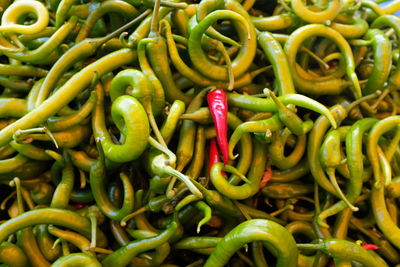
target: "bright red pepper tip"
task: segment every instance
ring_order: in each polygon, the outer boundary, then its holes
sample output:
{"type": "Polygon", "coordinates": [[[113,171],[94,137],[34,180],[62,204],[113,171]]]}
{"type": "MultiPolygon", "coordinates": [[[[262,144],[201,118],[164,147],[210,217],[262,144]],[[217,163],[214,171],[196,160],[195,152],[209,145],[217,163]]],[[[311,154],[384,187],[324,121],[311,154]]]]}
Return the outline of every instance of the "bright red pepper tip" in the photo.
{"type": "Polygon", "coordinates": [[[210,140],[209,151],[209,159],[208,170],[208,174],[210,174],[211,169],[214,164],[215,163],[219,162],[219,155],[216,140],[215,138],[214,138],[210,140]]]}
{"type": "Polygon", "coordinates": [[[379,249],[379,247],[373,244],[364,244],[360,246],[367,250],[375,250],[379,249]]]}
{"type": "MultiPolygon", "coordinates": [[[[215,163],[220,162],[219,154],[216,141],[214,137],[213,139],[210,140],[209,157],[208,169],[208,173],[210,176],[211,169],[214,164],[215,163]]],[[[226,177],[226,175],[223,171],[222,174],[222,175],[226,177]]]]}
{"type": "Polygon", "coordinates": [[[263,177],[260,182],[259,187],[262,188],[266,186],[267,182],[271,179],[272,175],[272,169],[273,168],[269,167],[265,170],[263,177]]]}

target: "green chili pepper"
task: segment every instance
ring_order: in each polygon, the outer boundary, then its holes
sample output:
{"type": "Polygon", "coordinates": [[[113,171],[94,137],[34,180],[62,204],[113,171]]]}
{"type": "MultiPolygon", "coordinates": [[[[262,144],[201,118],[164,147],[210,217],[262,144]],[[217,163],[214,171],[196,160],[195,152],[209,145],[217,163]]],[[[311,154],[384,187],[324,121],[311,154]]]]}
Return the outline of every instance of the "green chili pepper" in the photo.
{"type": "Polygon", "coordinates": [[[206,262],[204,266],[223,266],[228,262],[230,257],[240,248],[248,242],[258,241],[262,241],[265,247],[269,249],[273,255],[277,258],[277,266],[296,266],[298,254],[295,241],[288,231],[278,224],[271,221],[259,219],[255,219],[241,223],[232,230],[220,241],[211,255],[206,262]],[[281,238],[277,238],[278,235],[281,238]]]}
{"type": "Polygon", "coordinates": [[[327,21],[333,21],[335,18],[341,11],[343,7],[343,2],[339,0],[330,1],[328,2],[328,6],[323,10],[318,12],[314,11],[312,11],[307,7],[304,5],[302,1],[296,0],[291,0],[291,5],[295,14],[301,18],[301,19],[306,21],[310,23],[323,23],[327,21]]]}
{"type": "Polygon", "coordinates": [[[10,242],[5,241],[0,244],[0,261],[10,266],[20,267],[27,266],[28,264],[28,260],[25,254],[20,247],[10,242]]]}
{"type": "Polygon", "coordinates": [[[92,267],[96,267],[103,266],[97,260],[95,257],[84,253],[72,253],[72,254],[61,257],[51,265],[54,266],[59,267],[74,266],[81,267],[85,266],[92,267]]]}
{"type": "Polygon", "coordinates": [[[47,230],[47,225],[41,224],[36,226],[35,226],[34,230],[36,230],[35,233],[37,239],[38,245],[44,257],[49,261],[54,261],[58,258],[60,257],[61,247],[62,246],[58,245],[53,246],[54,244],[54,239],[49,233],[47,230]]]}
{"type": "Polygon", "coordinates": [[[21,230],[17,232],[17,243],[22,249],[25,253],[26,257],[27,257],[30,264],[37,266],[50,266],[50,264],[43,255],[39,248],[35,235],[33,233],[32,228],[27,228],[21,230]]]}
{"type": "Polygon", "coordinates": [[[386,81],[389,76],[392,62],[391,57],[391,45],[388,39],[384,33],[376,29],[372,29],[367,32],[365,36],[366,40],[372,40],[372,45],[374,56],[374,61],[375,63],[371,74],[368,79],[367,83],[363,89],[363,94],[369,94],[374,92],[377,90],[382,90],[386,81]]]}
{"type": "Polygon", "coordinates": [[[112,219],[116,220],[120,220],[128,214],[133,210],[134,200],[134,195],[133,188],[129,179],[125,174],[121,173],[120,177],[122,181],[124,189],[124,198],[122,207],[118,209],[113,205],[107,197],[105,187],[106,173],[104,159],[105,161],[105,155],[102,149],[100,144],[98,144],[99,152],[99,158],[97,162],[91,167],[90,174],[90,180],[92,192],[93,196],[102,212],[107,216],[112,219]]]}
{"type": "Polygon", "coordinates": [[[172,222],[166,229],[157,236],[145,239],[134,241],[131,242],[105,257],[102,261],[102,266],[111,266],[118,263],[118,266],[126,266],[130,261],[132,259],[138,254],[145,251],[153,249],[168,241],[175,233],[177,231],[178,225],[176,222],[172,222]]]}
{"type": "Polygon", "coordinates": [[[379,264],[374,257],[369,254],[367,250],[364,249],[360,246],[352,242],[340,239],[331,238],[321,239],[321,243],[317,244],[298,244],[297,247],[301,249],[311,249],[316,250],[314,249],[320,250],[325,253],[335,258],[346,260],[355,260],[360,262],[366,266],[379,266],[379,264]]]}
{"type": "Polygon", "coordinates": [[[113,143],[109,134],[106,129],[104,118],[104,93],[102,90],[101,85],[98,84],[96,90],[98,98],[92,121],[93,125],[95,138],[99,141],[104,151],[106,157],[111,160],[117,162],[126,162],[138,158],[144,151],[147,145],[149,134],[149,123],[143,107],[134,97],[126,95],[120,96],[113,102],[112,111],[114,122],[119,129],[125,136],[125,142],[120,145],[113,143]]]}
{"type": "Polygon", "coordinates": [[[314,24],[301,27],[291,34],[285,45],[285,52],[288,58],[289,66],[292,71],[293,80],[299,92],[310,94],[339,94],[347,87],[352,84],[354,88],[354,94],[356,98],[361,98],[361,90],[357,76],[354,71],[355,66],[352,52],[349,45],[339,33],[325,26],[314,24]],[[322,81],[318,82],[307,80],[300,76],[296,69],[296,54],[302,42],[312,36],[320,36],[332,39],[339,47],[345,57],[346,65],[346,71],[347,75],[350,80],[350,83],[342,79],[331,79],[327,81],[322,81]]]}
{"type": "Polygon", "coordinates": [[[217,190],[222,194],[232,199],[244,199],[252,196],[258,192],[259,188],[259,184],[264,172],[264,168],[266,160],[266,149],[259,143],[255,142],[254,145],[255,149],[253,153],[252,159],[252,163],[248,177],[249,177],[249,182],[239,186],[231,185],[221,174],[223,163],[215,163],[211,169],[210,175],[211,181],[217,190]]]}

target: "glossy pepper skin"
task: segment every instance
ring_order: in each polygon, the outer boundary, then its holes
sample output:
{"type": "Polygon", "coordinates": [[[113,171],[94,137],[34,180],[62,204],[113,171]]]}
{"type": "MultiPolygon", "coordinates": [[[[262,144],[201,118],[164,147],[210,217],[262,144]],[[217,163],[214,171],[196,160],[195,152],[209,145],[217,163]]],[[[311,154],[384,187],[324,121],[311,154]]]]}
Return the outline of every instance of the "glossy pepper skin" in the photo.
{"type": "Polygon", "coordinates": [[[255,219],[253,220],[247,221],[240,224],[230,231],[218,244],[216,248],[204,265],[206,267],[214,267],[225,266],[229,259],[236,251],[238,249],[247,243],[255,241],[261,241],[267,249],[269,249],[277,258],[277,267],[292,267],[297,266],[297,262],[298,252],[295,241],[289,232],[282,226],[272,221],[260,219],[255,219]]]}
{"type": "Polygon", "coordinates": [[[228,109],[227,96],[224,90],[220,89],[215,89],[208,92],[207,97],[207,101],[214,123],[216,129],[218,146],[221,151],[222,156],[224,164],[228,163],[229,156],[228,151],[228,141],[227,136],[228,126],[227,119],[228,109]]]}
{"type": "Polygon", "coordinates": [[[218,162],[219,162],[219,154],[216,141],[214,137],[213,139],[210,140],[209,149],[209,156],[207,173],[210,174],[211,169],[214,164],[218,162]]]}
{"type": "Polygon", "coordinates": [[[400,0],[379,6],[385,0],[321,0],[313,1],[291,0],[268,3],[275,0],[120,0],[98,1],[59,0],[0,0],[0,193],[8,184],[12,192],[5,199],[0,195],[0,266],[133,266],[143,267],[210,266],[305,267],[389,266],[400,264],[400,237],[398,199],[400,195],[400,18],[389,14],[400,10],[400,0]],[[259,10],[266,3],[275,10],[259,10]]]}

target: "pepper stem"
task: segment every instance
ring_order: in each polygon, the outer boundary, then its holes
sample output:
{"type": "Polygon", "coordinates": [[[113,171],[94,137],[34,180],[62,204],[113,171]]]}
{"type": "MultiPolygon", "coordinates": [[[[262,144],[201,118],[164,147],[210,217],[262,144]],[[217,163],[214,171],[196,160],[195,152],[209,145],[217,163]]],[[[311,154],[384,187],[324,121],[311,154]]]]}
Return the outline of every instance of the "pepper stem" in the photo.
{"type": "Polygon", "coordinates": [[[211,195],[208,189],[206,188],[201,184],[195,180],[191,178],[189,178],[192,183],[197,187],[200,192],[206,196],[207,199],[207,196],[211,196],[211,195]]]}
{"type": "Polygon", "coordinates": [[[330,68],[328,64],[326,62],[313,52],[307,48],[303,46],[301,46],[300,50],[306,53],[310,56],[315,60],[327,70],[330,68]]]}
{"type": "Polygon", "coordinates": [[[23,187],[21,187],[21,191],[22,197],[24,201],[24,202],[28,207],[31,210],[35,208],[36,204],[34,203],[29,190],[23,187]]]}
{"type": "Polygon", "coordinates": [[[245,218],[247,220],[251,220],[252,218],[248,213],[240,204],[237,200],[233,200],[233,202],[235,205],[245,218]]]}
{"type": "Polygon", "coordinates": [[[61,238],[58,238],[53,242],[52,249],[55,249],[57,245],[61,242],[61,238]]]}
{"type": "Polygon", "coordinates": [[[353,211],[357,211],[360,209],[351,204],[338,185],[335,173],[335,168],[328,167],[326,170],[327,173],[330,180],[332,184],[339,196],[341,200],[345,202],[348,207],[353,211]]]}
{"type": "Polygon", "coordinates": [[[119,28],[107,35],[99,39],[98,40],[98,45],[104,44],[105,43],[116,36],[123,33],[125,31],[130,28],[137,23],[143,19],[149,14],[151,13],[151,9],[147,9],[142,13],[131,21],[119,28]]]}
{"type": "Polygon", "coordinates": [[[25,46],[24,45],[15,34],[11,34],[13,35],[9,36],[11,40],[15,43],[19,50],[20,49],[21,51],[25,50],[25,46]]]}
{"type": "Polygon", "coordinates": [[[145,206],[141,208],[126,216],[121,220],[120,225],[123,227],[125,227],[127,223],[127,221],[128,221],[138,215],[143,213],[147,211],[147,209],[145,206]]]}
{"type": "Polygon", "coordinates": [[[90,249],[92,249],[96,248],[97,230],[97,218],[96,213],[98,212],[98,208],[96,206],[92,206],[90,207],[89,208],[88,217],[89,217],[91,225],[91,238],[90,249]]]}
{"type": "Polygon", "coordinates": [[[247,178],[234,167],[230,165],[225,165],[223,169],[224,171],[229,172],[237,176],[243,181],[246,183],[251,184],[251,181],[247,178]]]}
{"type": "Polygon", "coordinates": [[[286,205],[280,209],[277,210],[269,214],[270,216],[275,217],[280,214],[288,210],[293,210],[294,208],[295,207],[291,204],[288,204],[286,205]]]}
{"type": "Polygon", "coordinates": [[[20,129],[16,131],[15,132],[13,135],[13,139],[17,142],[22,142],[20,141],[25,140],[31,138],[30,134],[39,133],[43,133],[47,135],[51,140],[53,142],[57,149],[59,148],[58,144],[55,138],[51,132],[47,127],[37,127],[39,128],[34,128],[22,130],[20,129]]]}
{"type": "Polygon", "coordinates": [[[264,72],[270,69],[272,69],[272,65],[268,65],[270,66],[263,67],[250,72],[250,76],[252,77],[255,77],[264,72]]]}
{"type": "Polygon", "coordinates": [[[151,33],[159,33],[159,15],[160,5],[161,1],[159,0],[155,0],[155,2],[153,10],[153,14],[151,22],[151,27],[150,29],[151,33]]]}
{"type": "Polygon", "coordinates": [[[16,190],[17,200],[18,210],[18,214],[20,214],[24,213],[24,208],[22,196],[21,183],[19,178],[17,177],[15,177],[12,181],[11,180],[9,184],[12,188],[13,187],[15,186],[16,190]]]}
{"type": "Polygon", "coordinates": [[[154,115],[151,109],[151,105],[150,107],[150,111],[148,112],[148,116],[149,122],[156,137],[158,141],[162,146],[167,147],[167,145],[163,137],[162,136],[158,126],[155,120],[154,115]]]}
{"type": "Polygon", "coordinates": [[[166,191],[166,193],[165,193],[168,199],[170,199],[174,197],[176,192],[175,192],[174,188],[176,181],[177,178],[176,177],[172,177],[168,184],[166,191]]]}
{"type": "Polygon", "coordinates": [[[6,46],[0,45],[0,52],[6,52],[13,53],[22,52],[24,49],[21,47],[14,47],[4,36],[0,36],[0,40],[4,43],[5,43],[10,46],[6,46]]]}
{"type": "Polygon", "coordinates": [[[168,164],[174,164],[176,161],[176,155],[170,150],[165,146],[164,146],[158,142],[153,138],[150,135],[148,140],[150,145],[152,146],[158,150],[162,152],[168,156],[168,160],[169,160],[168,164]]]}
{"type": "Polygon", "coordinates": [[[185,184],[192,193],[200,198],[204,198],[202,194],[196,186],[194,185],[189,177],[176,170],[170,166],[166,165],[163,169],[166,174],[170,175],[175,177],[185,184]]]}
{"type": "Polygon", "coordinates": [[[230,91],[233,90],[234,86],[234,76],[232,62],[228,53],[227,52],[225,47],[222,42],[218,41],[217,46],[218,51],[221,52],[222,55],[226,62],[227,67],[229,84],[227,89],[230,91]]]}
{"type": "Polygon", "coordinates": [[[16,193],[16,191],[11,192],[1,203],[0,206],[0,210],[5,210],[6,208],[7,203],[16,193]]]}
{"type": "Polygon", "coordinates": [[[348,112],[354,108],[358,105],[368,100],[373,99],[379,96],[382,92],[379,90],[374,93],[360,98],[359,98],[351,103],[347,106],[345,108],[347,112],[348,112]]]}
{"type": "Polygon", "coordinates": [[[371,107],[374,110],[376,110],[378,106],[383,100],[392,90],[392,87],[391,89],[389,85],[387,88],[383,90],[383,91],[380,95],[378,99],[375,101],[371,107]]]}

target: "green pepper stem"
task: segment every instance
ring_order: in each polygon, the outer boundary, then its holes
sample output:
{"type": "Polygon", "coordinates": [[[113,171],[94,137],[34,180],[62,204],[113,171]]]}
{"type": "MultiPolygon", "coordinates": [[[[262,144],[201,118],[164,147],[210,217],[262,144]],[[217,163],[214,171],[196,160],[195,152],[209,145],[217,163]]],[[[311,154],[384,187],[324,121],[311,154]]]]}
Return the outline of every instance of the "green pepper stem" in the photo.
{"type": "Polygon", "coordinates": [[[40,133],[44,133],[48,136],[49,136],[52,141],[58,150],[59,147],[57,142],[55,138],[49,129],[45,127],[37,127],[39,128],[34,128],[22,130],[21,129],[16,131],[15,132],[13,135],[13,139],[17,142],[19,142],[23,136],[25,140],[26,139],[29,138],[29,134],[40,133]]]}
{"type": "Polygon", "coordinates": [[[385,88],[381,94],[380,94],[379,98],[375,101],[371,107],[373,110],[377,110],[376,109],[380,103],[392,90],[391,86],[389,85],[386,89],[385,88]]]}
{"type": "Polygon", "coordinates": [[[237,200],[233,200],[233,202],[237,208],[238,208],[241,213],[245,218],[247,220],[251,220],[252,218],[244,208],[240,204],[237,200]]]}
{"type": "Polygon", "coordinates": [[[309,55],[321,65],[326,69],[326,70],[330,68],[328,64],[326,62],[313,52],[307,48],[303,46],[302,47],[301,45],[300,50],[305,52],[309,55]]]}
{"type": "Polygon", "coordinates": [[[153,14],[151,22],[151,27],[150,29],[151,33],[156,34],[160,33],[159,32],[159,15],[160,5],[161,1],[159,0],[155,0],[155,2],[153,10],[153,14]]]}
{"type": "Polygon", "coordinates": [[[143,207],[126,216],[121,220],[120,225],[123,227],[125,227],[127,223],[127,221],[133,218],[138,215],[147,211],[147,208],[145,207],[143,207]]]}
{"type": "Polygon", "coordinates": [[[52,249],[56,248],[57,245],[61,242],[61,238],[58,238],[53,242],[52,249]]]}
{"type": "Polygon", "coordinates": [[[372,94],[368,95],[367,95],[356,100],[351,103],[347,106],[345,108],[347,112],[348,112],[354,108],[358,105],[368,100],[373,99],[377,97],[383,92],[380,91],[378,91],[372,94]]]}
{"type": "Polygon", "coordinates": [[[149,14],[151,13],[151,9],[148,9],[146,10],[134,19],[118,29],[117,29],[109,34],[102,38],[98,39],[98,44],[100,45],[105,43],[113,38],[118,35],[122,33],[126,30],[130,28],[137,23],[143,19],[149,14]]]}
{"type": "Polygon", "coordinates": [[[1,203],[0,206],[0,210],[5,210],[6,208],[7,203],[16,193],[16,191],[11,192],[1,203]]]}
{"type": "Polygon", "coordinates": [[[237,176],[243,181],[249,184],[251,184],[251,181],[247,178],[234,167],[230,165],[225,165],[223,169],[224,171],[229,172],[237,176]]]}
{"type": "Polygon", "coordinates": [[[211,192],[201,184],[195,180],[191,178],[190,179],[191,181],[205,197],[206,198],[212,198],[213,196],[211,192]]]}
{"type": "Polygon", "coordinates": [[[150,135],[148,140],[150,145],[157,149],[158,150],[162,152],[168,156],[168,160],[169,160],[168,164],[174,164],[176,161],[176,155],[170,150],[165,146],[162,145],[153,138],[150,135]]]}
{"type": "Polygon", "coordinates": [[[96,244],[97,230],[97,218],[95,212],[96,211],[92,211],[89,207],[89,212],[88,216],[90,220],[91,226],[91,236],[90,249],[92,249],[96,248],[96,244]]]}
{"type": "Polygon", "coordinates": [[[326,171],[331,182],[336,191],[340,197],[340,199],[344,201],[349,208],[353,211],[357,211],[360,209],[351,204],[342,191],[338,185],[335,173],[335,168],[330,168],[329,166],[326,170],[326,171]]]}
{"type": "Polygon", "coordinates": [[[169,175],[173,176],[177,178],[182,182],[185,184],[192,193],[200,198],[203,198],[203,196],[201,192],[199,190],[192,182],[189,177],[176,170],[170,166],[168,166],[168,165],[164,167],[164,172],[169,175]]]}
{"type": "Polygon", "coordinates": [[[286,211],[287,210],[293,210],[294,208],[295,207],[291,204],[288,204],[286,205],[282,208],[275,211],[269,214],[270,216],[275,217],[280,214],[286,211]]]}
{"type": "Polygon", "coordinates": [[[175,192],[174,188],[176,181],[177,178],[176,177],[172,177],[169,182],[165,193],[168,199],[170,199],[175,196],[175,192]]]}
{"type": "Polygon", "coordinates": [[[24,207],[22,198],[21,183],[20,179],[17,177],[16,177],[11,181],[10,181],[9,185],[12,187],[14,187],[15,185],[17,197],[18,213],[19,214],[25,213],[24,212],[24,207]]]}
{"type": "Polygon", "coordinates": [[[229,83],[227,89],[230,91],[232,91],[234,87],[234,73],[233,69],[232,62],[229,55],[226,50],[225,47],[222,42],[218,41],[217,48],[222,54],[222,55],[226,62],[227,66],[229,83]]]}
{"type": "MultiPolygon", "coordinates": [[[[154,115],[152,111],[150,111],[149,113],[148,111],[148,116],[149,122],[158,141],[162,146],[167,147],[167,145],[163,137],[162,136],[160,131],[155,120],[154,115]]],[[[151,105],[150,108],[151,110],[151,105]]]]}

